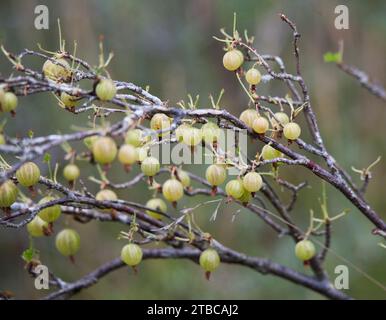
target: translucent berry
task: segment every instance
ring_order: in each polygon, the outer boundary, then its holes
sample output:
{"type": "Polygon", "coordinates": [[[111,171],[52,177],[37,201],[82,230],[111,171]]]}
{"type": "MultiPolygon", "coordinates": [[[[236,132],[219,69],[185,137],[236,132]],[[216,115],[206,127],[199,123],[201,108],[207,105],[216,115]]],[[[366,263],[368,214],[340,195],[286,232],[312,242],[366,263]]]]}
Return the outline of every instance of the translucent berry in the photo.
{"type": "Polygon", "coordinates": [[[256,133],[263,134],[269,129],[269,124],[268,120],[264,117],[259,116],[261,117],[256,118],[253,123],[253,129],[256,133]]]}
{"type": "Polygon", "coordinates": [[[63,103],[65,107],[70,108],[75,107],[77,103],[77,97],[75,97],[63,91],[61,94],[60,99],[62,103],[63,103]]]}
{"type": "Polygon", "coordinates": [[[97,140],[98,140],[99,137],[97,136],[91,136],[84,138],[83,142],[89,150],[92,150],[93,143],[97,140]]]}
{"type": "Polygon", "coordinates": [[[199,261],[200,266],[207,272],[212,272],[216,270],[219,267],[220,263],[220,257],[216,250],[210,248],[205,250],[200,254],[199,261]]]}
{"type": "MultiPolygon", "coordinates": [[[[166,130],[171,126],[172,119],[170,118],[166,115],[162,113],[157,113],[155,114],[154,114],[150,122],[150,128],[155,131],[166,130]]],[[[161,136],[164,134],[162,133],[158,134],[161,136]]]]}
{"type": "Polygon", "coordinates": [[[18,104],[18,99],[16,95],[14,93],[10,92],[5,92],[1,99],[0,104],[1,102],[1,108],[3,112],[10,112],[15,110],[18,104]]]}
{"type": "Polygon", "coordinates": [[[101,201],[113,201],[118,200],[118,197],[114,191],[107,189],[102,189],[104,190],[100,190],[96,195],[96,200],[101,201]]]}
{"type": "Polygon", "coordinates": [[[298,124],[293,122],[289,122],[284,126],[283,131],[284,137],[288,139],[289,140],[295,140],[299,137],[301,133],[301,129],[299,125],[298,124]]]}
{"type": "Polygon", "coordinates": [[[16,171],[16,177],[18,181],[22,186],[29,187],[33,186],[37,183],[38,183],[40,176],[40,170],[38,166],[34,163],[32,162],[28,162],[24,164],[16,171]]]}
{"type": "Polygon", "coordinates": [[[316,252],[314,244],[311,241],[307,240],[302,240],[297,243],[295,247],[295,254],[298,259],[302,261],[307,261],[313,258],[314,257],[316,252]]]}
{"type": "Polygon", "coordinates": [[[239,200],[241,203],[246,204],[252,199],[252,195],[251,192],[249,192],[245,190],[242,196],[236,200],[239,200]]]}
{"type": "Polygon", "coordinates": [[[134,267],[138,265],[142,260],[143,252],[142,254],[142,249],[138,245],[131,243],[124,246],[121,251],[121,260],[129,266],[134,267]]]}
{"type": "Polygon", "coordinates": [[[220,137],[221,131],[217,124],[216,124],[212,122],[208,122],[201,127],[201,132],[202,138],[207,144],[211,144],[218,141],[219,137],[220,137]]]}
{"type": "Polygon", "coordinates": [[[120,146],[120,148],[118,154],[118,161],[124,165],[129,165],[134,164],[137,160],[138,157],[137,152],[137,147],[136,149],[133,145],[127,144],[120,146]]]}
{"type": "Polygon", "coordinates": [[[34,237],[41,237],[47,234],[49,227],[48,223],[37,216],[35,216],[34,219],[27,224],[27,230],[30,235],[34,237]]]}
{"type": "Polygon", "coordinates": [[[136,161],[141,162],[148,157],[148,152],[149,148],[147,147],[138,147],[137,150],[137,156],[136,161]]]}
{"type": "Polygon", "coordinates": [[[96,94],[99,99],[103,101],[108,101],[112,99],[113,99],[116,94],[117,90],[115,85],[113,81],[110,79],[104,79],[100,80],[95,89],[96,94]]]}
{"type": "Polygon", "coordinates": [[[183,124],[182,124],[176,128],[175,133],[176,139],[178,142],[182,142],[183,140],[183,135],[186,129],[192,128],[191,127],[191,126],[185,123],[183,124]]]}
{"type": "MultiPolygon", "coordinates": [[[[150,199],[146,204],[146,207],[151,208],[149,209],[157,210],[161,212],[166,213],[167,211],[167,206],[165,202],[162,199],[158,198],[152,198],[154,199],[150,199]]],[[[162,217],[162,215],[156,212],[150,210],[146,210],[146,213],[150,216],[156,219],[159,219],[159,221],[162,217]]]]}
{"type": "Polygon", "coordinates": [[[263,182],[262,178],[260,174],[256,172],[248,172],[243,178],[243,185],[246,191],[247,190],[249,192],[256,192],[260,190],[263,184],[263,182]]]}
{"type": "Polygon", "coordinates": [[[144,174],[145,175],[151,177],[155,175],[159,172],[160,168],[160,164],[157,158],[153,157],[148,157],[144,159],[141,164],[141,170],[144,174]]]}
{"type": "Polygon", "coordinates": [[[275,129],[280,129],[279,123],[283,126],[289,123],[289,118],[287,114],[283,112],[278,112],[274,114],[275,116],[275,118],[272,118],[272,123],[275,129]],[[277,118],[277,122],[276,120],[277,118]]]}
{"type": "Polygon", "coordinates": [[[12,180],[7,180],[0,185],[0,208],[7,208],[11,206],[17,199],[18,193],[19,191],[15,184],[14,184],[12,180]]]}
{"type": "Polygon", "coordinates": [[[80,247],[80,237],[78,233],[74,230],[72,229],[63,229],[62,231],[57,234],[55,243],[56,245],[57,250],[64,256],[73,256],[79,251],[80,247]]]}
{"type": "Polygon", "coordinates": [[[189,177],[188,173],[182,170],[178,170],[177,173],[179,180],[185,188],[190,186],[191,182],[190,175],[189,177]]]}
{"type": "Polygon", "coordinates": [[[259,84],[261,80],[261,76],[260,72],[256,69],[254,68],[252,68],[248,70],[245,75],[246,81],[251,85],[255,85],[259,84]]]}
{"type": "Polygon", "coordinates": [[[135,147],[139,147],[140,146],[145,142],[149,141],[150,137],[151,136],[145,136],[144,132],[140,129],[130,129],[132,130],[128,130],[126,134],[125,141],[126,144],[129,144],[135,147]]]}
{"type": "Polygon", "coordinates": [[[259,115],[256,110],[252,109],[245,109],[240,115],[239,119],[245,123],[248,127],[252,128],[254,120],[258,118],[259,116],[259,115]]]}
{"type": "Polygon", "coordinates": [[[282,153],[278,150],[277,150],[269,145],[266,145],[262,148],[261,155],[264,160],[272,160],[276,158],[282,157],[282,153]]]}
{"type": "Polygon", "coordinates": [[[96,161],[101,164],[108,164],[112,162],[115,158],[117,154],[117,147],[115,142],[112,138],[108,137],[97,137],[99,138],[95,140],[92,145],[92,150],[95,161],[96,161]]]}
{"type": "Polygon", "coordinates": [[[218,186],[223,183],[226,179],[227,175],[225,167],[222,165],[216,164],[212,164],[207,168],[206,173],[206,178],[209,183],[213,186],[218,186]]]}
{"type": "Polygon", "coordinates": [[[244,195],[245,189],[244,189],[242,181],[239,179],[235,179],[230,181],[226,184],[225,190],[227,195],[232,197],[236,199],[238,199],[244,195]]]}
{"type": "Polygon", "coordinates": [[[74,181],[79,178],[80,174],[80,170],[78,166],[74,164],[68,164],[64,167],[63,171],[63,175],[66,180],[70,182],[74,181]]]}
{"type": "Polygon", "coordinates": [[[201,131],[200,129],[194,127],[190,127],[190,128],[185,129],[183,135],[183,142],[187,145],[191,146],[195,146],[199,144],[202,140],[202,136],[201,131]]]}
{"type": "Polygon", "coordinates": [[[240,50],[234,49],[232,49],[224,54],[223,59],[223,64],[226,69],[230,71],[234,71],[238,69],[243,63],[244,62],[244,58],[243,54],[240,50]]]}
{"type": "Polygon", "coordinates": [[[179,200],[183,197],[184,191],[184,189],[182,183],[175,179],[170,179],[166,181],[165,181],[162,187],[162,191],[163,195],[167,200],[171,202],[175,202],[179,200]]]}
{"type": "MultiPolygon", "coordinates": [[[[39,217],[43,220],[49,223],[56,221],[60,216],[61,214],[61,209],[60,205],[52,205],[54,206],[47,207],[41,210],[38,214],[39,217]]],[[[39,204],[42,204],[55,200],[56,198],[52,196],[46,196],[39,201],[39,204]]]]}

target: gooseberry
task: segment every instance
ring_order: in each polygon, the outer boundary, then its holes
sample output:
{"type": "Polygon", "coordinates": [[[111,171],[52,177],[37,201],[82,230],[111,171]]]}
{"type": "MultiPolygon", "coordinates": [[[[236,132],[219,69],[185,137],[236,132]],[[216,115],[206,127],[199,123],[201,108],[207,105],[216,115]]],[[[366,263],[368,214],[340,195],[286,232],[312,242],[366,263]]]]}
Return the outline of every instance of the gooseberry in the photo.
{"type": "Polygon", "coordinates": [[[260,174],[256,172],[248,172],[243,178],[243,185],[246,191],[247,190],[249,192],[256,192],[260,190],[263,184],[263,182],[262,178],[260,174]]]}
{"type": "Polygon", "coordinates": [[[7,180],[0,185],[0,207],[3,208],[7,208],[11,206],[17,199],[18,194],[19,190],[18,189],[12,180],[7,180]]]}
{"type": "Polygon", "coordinates": [[[85,138],[84,138],[83,142],[86,146],[88,149],[92,150],[93,143],[100,137],[96,136],[89,136],[85,138]]]}
{"type": "Polygon", "coordinates": [[[60,80],[61,79],[65,81],[67,81],[71,76],[71,69],[69,64],[65,59],[61,58],[54,58],[55,62],[58,62],[56,63],[55,63],[50,60],[46,60],[44,64],[43,65],[42,70],[45,76],[50,79],[54,81],[60,80]]]}
{"type": "Polygon", "coordinates": [[[26,187],[30,187],[34,185],[39,181],[40,175],[40,170],[38,166],[35,163],[31,162],[27,162],[21,166],[16,172],[16,177],[18,181],[21,185],[26,187]]]}
{"type": "Polygon", "coordinates": [[[124,165],[130,165],[136,162],[138,157],[137,152],[137,147],[136,149],[133,145],[127,144],[120,146],[120,148],[118,154],[118,160],[124,165]]]}
{"type": "Polygon", "coordinates": [[[18,98],[17,97],[14,93],[10,92],[5,92],[1,99],[0,104],[1,102],[1,107],[2,111],[6,112],[10,112],[15,110],[17,106],[18,102],[18,98]]]}
{"type": "Polygon", "coordinates": [[[251,192],[249,192],[245,190],[242,196],[236,200],[239,200],[241,203],[246,204],[251,200],[252,196],[251,192]]]}
{"type": "Polygon", "coordinates": [[[47,234],[49,227],[48,223],[39,217],[35,215],[34,219],[27,224],[27,230],[31,236],[36,237],[41,237],[47,234]]]}
{"type": "Polygon", "coordinates": [[[234,71],[238,69],[243,63],[244,59],[243,53],[239,50],[235,49],[232,49],[224,54],[223,59],[223,64],[226,69],[230,71],[234,71]]]}
{"type": "Polygon", "coordinates": [[[257,118],[253,121],[253,129],[256,133],[260,134],[264,134],[269,128],[269,124],[268,120],[264,117],[261,117],[261,116],[257,118]]]}
{"type": "Polygon", "coordinates": [[[183,133],[183,142],[187,145],[191,146],[195,146],[199,144],[202,140],[202,136],[201,131],[200,129],[193,127],[189,127],[191,128],[186,128],[183,133]]]}
{"type": "MultiPolygon", "coordinates": [[[[43,220],[49,223],[56,221],[60,216],[61,214],[61,209],[60,205],[52,205],[52,206],[42,209],[38,214],[39,217],[43,220]]],[[[42,204],[55,200],[56,198],[52,196],[46,196],[40,200],[38,204],[42,204]]]]}
{"type": "Polygon", "coordinates": [[[295,254],[298,259],[302,261],[307,261],[313,258],[316,252],[314,244],[311,241],[307,240],[300,240],[295,246],[295,254]]]}
{"type": "Polygon", "coordinates": [[[255,85],[259,84],[261,80],[261,76],[260,72],[256,69],[254,68],[252,68],[248,70],[245,75],[246,81],[251,85],[255,85]]]}
{"type": "Polygon", "coordinates": [[[182,198],[184,193],[184,189],[182,183],[175,179],[170,179],[166,181],[165,181],[162,187],[162,191],[163,195],[167,200],[171,202],[175,202],[182,198]]]}
{"type": "Polygon", "coordinates": [[[74,164],[68,164],[64,167],[63,171],[63,175],[66,180],[70,182],[74,181],[79,178],[80,174],[80,170],[78,166],[74,164]]]}
{"type": "Polygon", "coordinates": [[[240,114],[239,119],[245,123],[248,127],[252,128],[254,120],[258,118],[259,116],[258,112],[256,110],[252,109],[246,109],[240,114]]]}
{"type": "Polygon", "coordinates": [[[293,122],[289,122],[284,126],[283,131],[284,137],[288,139],[289,140],[295,140],[299,137],[301,133],[301,129],[299,125],[297,123],[293,122]]]}
{"type": "Polygon", "coordinates": [[[95,89],[96,94],[99,99],[103,101],[108,101],[112,99],[113,99],[116,94],[117,90],[115,85],[113,81],[110,79],[104,79],[100,80],[95,89]]]}
{"type": "Polygon", "coordinates": [[[137,156],[136,160],[139,162],[141,162],[146,158],[148,157],[148,147],[138,147],[137,150],[137,156]]]}
{"type": "Polygon", "coordinates": [[[63,91],[61,94],[60,99],[64,106],[68,108],[72,108],[76,106],[77,102],[77,98],[63,91]]]}
{"type": "Polygon", "coordinates": [[[141,171],[147,176],[151,177],[155,175],[159,172],[160,168],[160,164],[157,158],[153,157],[148,157],[144,159],[141,164],[141,171]]]}
{"type": "Polygon", "coordinates": [[[226,185],[225,190],[227,195],[233,197],[234,199],[238,199],[242,197],[245,191],[243,184],[240,179],[236,179],[229,181],[226,185]]]}
{"type": "Polygon", "coordinates": [[[279,126],[279,123],[283,126],[290,122],[288,115],[286,113],[282,112],[278,112],[274,114],[275,118],[272,118],[272,123],[275,128],[277,129],[281,128],[279,126]]]}
{"type": "Polygon", "coordinates": [[[184,188],[189,187],[191,183],[190,177],[188,173],[187,172],[182,170],[178,170],[177,173],[179,181],[181,182],[184,188]]]}
{"type": "Polygon", "coordinates": [[[94,158],[98,163],[103,164],[108,164],[112,162],[115,158],[117,154],[117,147],[115,142],[112,138],[108,137],[98,137],[92,144],[92,151],[94,158]]]}
{"type": "Polygon", "coordinates": [[[278,150],[277,150],[269,145],[266,145],[262,148],[261,155],[264,160],[272,160],[276,158],[278,158],[282,156],[282,153],[278,150]]]}
{"type": "Polygon", "coordinates": [[[217,269],[220,264],[220,257],[216,250],[210,248],[205,250],[200,254],[199,261],[200,266],[207,272],[212,272],[217,269]]]}
{"type": "Polygon", "coordinates": [[[102,189],[104,190],[100,190],[96,195],[96,200],[101,201],[113,201],[118,200],[118,197],[115,192],[109,189],[102,189]]]}
{"type": "Polygon", "coordinates": [[[79,251],[80,247],[80,237],[78,233],[74,230],[72,229],[64,229],[58,233],[56,237],[56,241],[55,242],[57,250],[64,256],[73,256],[79,251]]]}
{"type": "Polygon", "coordinates": [[[185,123],[183,124],[182,124],[176,128],[175,133],[176,139],[178,142],[182,142],[183,140],[183,135],[186,129],[192,128],[191,127],[191,126],[185,123]]]}
{"type": "MultiPolygon", "coordinates": [[[[146,204],[146,207],[151,208],[149,209],[157,210],[161,212],[166,213],[167,211],[167,206],[165,202],[162,199],[158,198],[152,198],[154,199],[150,199],[146,204]]],[[[161,214],[150,210],[146,210],[146,213],[150,216],[156,219],[160,219],[159,220],[163,217],[162,216],[161,214]]]]}
{"type": "Polygon", "coordinates": [[[145,142],[149,140],[150,136],[145,136],[143,131],[140,129],[130,129],[132,130],[128,130],[126,134],[125,141],[126,144],[129,144],[135,147],[139,147],[140,146],[145,142]]]}
{"type": "Polygon", "coordinates": [[[121,251],[121,260],[129,266],[134,267],[138,265],[142,260],[143,252],[142,254],[142,249],[138,245],[131,243],[124,246],[121,251]]]}
{"type": "Polygon", "coordinates": [[[163,130],[170,128],[172,119],[170,118],[166,115],[162,113],[158,113],[154,114],[150,121],[150,127],[151,129],[156,131],[163,130]]]}
{"type": "Polygon", "coordinates": [[[216,124],[212,122],[208,122],[201,127],[201,132],[202,138],[207,144],[211,144],[218,141],[221,132],[220,129],[217,124],[216,124]]]}
{"type": "Polygon", "coordinates": [[[226,170],[223,165],[216,164],[212,164],[207,168],[206,173],[206,178],[210,185],[215,186],[217,186],[221,184],[225,181],[227,175],[226,170]]]}

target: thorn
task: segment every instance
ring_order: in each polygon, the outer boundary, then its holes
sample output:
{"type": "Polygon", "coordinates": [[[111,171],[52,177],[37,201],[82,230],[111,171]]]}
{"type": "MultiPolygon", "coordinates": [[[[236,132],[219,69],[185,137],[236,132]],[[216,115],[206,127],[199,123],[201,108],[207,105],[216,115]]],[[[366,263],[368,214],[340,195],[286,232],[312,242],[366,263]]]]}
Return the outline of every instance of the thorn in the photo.
{"type": "Polygon", "coordinates": [[[215,196],[217,193],[217,186],[212,186],[211,193],[210,194],[211,196],[215,196]]]}
{"type": "Polygon", "coordinates": [[[72,264],[75,264],[75,257],[72,255],[70,255],[69,258],[72,264]]]}
{"type": "Polygon", "coordinates": [[[206,271],[205,273],[205,277],[208,282],[210,280],[211,272],[210,271],[206,271]]]}

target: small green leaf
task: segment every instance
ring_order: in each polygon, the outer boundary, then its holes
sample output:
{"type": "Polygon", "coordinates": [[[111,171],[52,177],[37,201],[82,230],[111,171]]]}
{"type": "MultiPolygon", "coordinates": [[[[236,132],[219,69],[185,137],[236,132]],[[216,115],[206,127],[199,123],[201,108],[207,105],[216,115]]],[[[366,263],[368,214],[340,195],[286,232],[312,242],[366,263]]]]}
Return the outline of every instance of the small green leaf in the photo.
{"type": "Polygon", "coordinates": [[[32,139],[34,135],[34,132],[31,130],[29,130],[28,133],[29,138],[31,138],[32,139]]]}
{"type": "Polygon", "coordinates": [[[341,63],[342,61],[342,54],[339,52],[334,52],[336,53],[330,52],[326,52],[323,57],[324,58],[324,62],[329,63],[341,63]]]}
{"type": "Polygon", "coordinates": [[[22,259],[27,262],[29,262],[33,259],[35,252],[36,251],[32,248],[29,248],[25,250],[22,254],[22,259]]]}
{"type": "Polygon", "coordinates": [[[45,153],[43,158],[43,162],[48,163],[50,162],[51,158],[51,157],[50,153],[45,153]]]}

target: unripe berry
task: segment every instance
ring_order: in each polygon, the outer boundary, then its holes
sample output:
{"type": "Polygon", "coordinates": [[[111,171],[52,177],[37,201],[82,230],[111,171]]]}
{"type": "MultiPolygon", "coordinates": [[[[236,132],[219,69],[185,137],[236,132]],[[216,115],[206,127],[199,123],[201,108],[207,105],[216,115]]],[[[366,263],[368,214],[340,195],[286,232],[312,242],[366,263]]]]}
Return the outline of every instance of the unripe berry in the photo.
{"type": "Polygon", "coordinates": [[[170,179],[166,181],[165,181],[162,187],[162,191],[163,195],[167,200],[171,202],[175,202],[182,198],[184,194],[184,189],[182,183],[175,179],[170,179]]]}
{"type": "Polygon", "coordinates": [[[250,172],[246,174],[243,179],[243,185],[245,189],[249,192],[256,192],[260,190],[263,184],[263,182],[262,178],[260,174],[256,172],[250,172]]]}
{"type": "Polygon", "coordinates": [[[133,145],[127,144],[120,146],[120,148],[118,154],[118,161],[124,165],[130,165],[136,162],[138,157],[137,152],[137,147],[136,149],[133,145]]]}
{"type": "MultiPolygon", "coordinates": [[[[166,115],[162,113],[155,113],[150,121],[150,127],[151,129],[156,131],[163,130],[170,128],[172,119],[170,118],[166,115]]],[[[161,134],[160,134],[161,136],[163,135],[161,134]]]]}
{"type": "Polygon", "coordinates": [[[199,261],[200,266],[207,272],[212,272],[217,269],[220,264],[220,257],[216,250],[210,248],[205,250],[200,254],[199,261]]]}
{"type": "Polygon", "coordinates": [[[269,145],[266,145],[262,148],[261,155],[264,160],[272,160],[276,158],[282,157],[282,153],[278,150],[277,150],[269,145]]]}
{"type": "Polygon", "coordinates": [[[249,192],[245,190],[243,194],[240,198],[236,199],[239,200],[241,203],[246,204],[252,199],[252,197],[251,192],[249,192]]]}
{"type": "MultiPolygon", "coordinates": [[[[61,214],[61,209],[60,205],[52,205],[54,206],[47,207],[41,210],[38,214],[39,217],[43,220],[49,223],[56,221],[60,216],[61,214]]],[[[46,196],[40,200],[38,204],[42,204],[55,200],[56,198],[52,196],[46,196]]]]}
{"type": "Polygon", "coordinates": [[[115,142],[112,138],[108,137],[97,137],[99,138],[95,140],[92,145],[92,151],[95,161],[101,164],[108,164],[112,162],[115,158],[117,154],[117,147],[115,142]]]}
{"type": "Polygon", "coordinates": [[[57,234],[55,243],[56,245],[57,250],[64,256],[73,256],[79,251],[80,247],[80,237],[78,233],[74,230],[72,229],[63,229],[62,231],[57,234]]]}
{"type": "Polygon", "coordinates": [[[178,170],[177,173],[179,180],[185,188],[190,186],[191,182],[190,177],[187,172],[186,172],[182,170],[178,170]]]}
{"type": "Polygon", "coordinates": [[[148,157],[144,159],[141,164],[141,170],[144,174],[145,175],[151,177],[155,175],[159,172],[160,168],[160,164],[157,158],[153,157],[148,157]]]}
{"type": "Polygon", "coordinates": [[[217,124],[216,124],[212,122],[208,122],[201,127],[201,131],[202,139],[208,144],[212,144],[213,142],[217,142],[220,136],[221,131],[217,124]]]}
{"type": "Polygon", "coordinates": [[[185,128],[183,135],[183,142],[187,145],[191,146],[195,146],[199,144],[202,140],[201,130],[197,128],[191,127],[186,129],[185,128]]]}
{"type": "Polygon", "coordinates": [[[40,176],[40,170],[38,166],[34,163],[32,162],[28,162],[24,164],[16,171],[16,177],[18,181],[21,185],[26,187],[30,187],[38,183],[40,176]]]}
{"type": "MultiPolygon", "coordinates": [[[[162,199],[158,198],[152,198],[154,199],[150,199],[146,204],[146,208],[147,207],[151,209],[160,211],[164,213],[168,212],[167,211],[167,206],[165,202],[162,199]]],[[[156,212],[150,210],[146,210],[146,213],[150,216],[156,219],[159,219],[159,221],[162,217],[162,215],[156,212]]]]}
{"type": "Polygon", "coordinates": [[[48,223],[37,216],[35,216],[34,219],[27,224],[27,230],[30,235],[34,237],[41,237],[45,235],[49,229],[49,227],[48,223]]]}
{"type": "Polygon", "coordinates": [[[11,206],[16,200],[18,195],[19,190],[13,182],[12,180],[8,180],[6,181],[0,185],[0,208],[7,208],[11,206]]]}
{"type": "Polygon", "coordinates": [[[137,156],[136,161],[141,162],[148,157],[148,147],[138,147],[137,150],[137,156]]]}
{"type": "Polygon", "coordinates": [[[65,107],[70,108],[75,107],[77,103],[77,98],[63,91],[61,94],[60,99],[62,103],[63,103],[65,107]]]}
{"type": "Polygon", "coordinates": [[[245,77],[247,82],[251,85],[255,85],[259,84],[261,80],[261,76],[260,72],[256,69],[254,68],[250,68],[246,73],[245,77]]]}
{"type": "Polygon", "coordinates": [[[115,85],[113,81],[110,79],[104,79],[100,80],[95,89],[96,94],[99,99],[103,101],[108,101],[112,99],[113,99],[116,94],[117,90],[115,85]]]}
{"type": "Polygon", "coordinates": [[[244,60],[244,57],[241,51],[236,49],[232,49],[224,54],[223,59],[223,64],[226,69],[230,71],[234,71],[238,69],[242,64],[244,60]]]}
{"type": "Polygon", "coordinates": [[[97,136],[91,136],[84,138],[83,142],[89,150],[92,150],[93,145],[96,140],[98,140],[99,137],[97,136]]]}
{"type": "Polygon", "coordinates": [[[226,170],[223,165],[216,164],[212,164],[207,168],[206,173],[206,178],[209,183],[213,186],[217,186],[221,184],[225,181],[227,175],[226,170]]]}
{"type": "Polygon", "coordinates": [[[245,190],[241,181],[242,180],[236,179],[229,181],[226,185],[225,190],[227,195],[233,197],[234,199],[238,199],[242,197],[245,191],[245,190]]]}
{"type": "Polygon", "coordinates": [[[283,112],[278,112],[274,114],[275,116],[275,118],[272,118],[272,122],[275,129],[279,129],[280,128],[279,123],[283,126],[289,123],[289,118],[287,114],[283,112]],[[277,122],[276,120],[277,118],[277,122]]]}
{"type": "Polygon", "coordinates": [[[142,260],[142,256],[143,256],[142,250],[138,245],[131,243],[124,246],[121,251],[121,260],[129,266],[134,267],[138,265],[142,260]]]}
{"type": "Polygon", "coordinates": [[[96,200],[101,201],[113,201],[118,200],[118,197],[114,191],[107,189],[102,189],[104,190],[100,190],[96,195],[96,200]]]}
{"type": "Polygon", "coordinates": [[[314,244],[311,241],[307,240],[302,240],[297,243],[295,247],[295,254],[298,259],[302,261],[307,261],[313,258],[314,257],[316,252],[314,244]]]}
{"type": "Polygon", "coordinates": [[[5,140],[4,135],[0,133],[0,145],[4,145],[5,144],[5,140]]]}
{"type": "Polygon", "coordinates": [[[128,144],[133,145],[131,146],[137,147],[141,146],[144,142],[149,141],[150,136],[145,136],[143,131],[140,129],[132,129],[127,131],[125,139],[125,143],[128,144]]]}
{"type": "Polygon", "coordinates": [[[61,58],[57,58],[56,61],[57,62],[61,64],[58,64],[55,63],[50,60],[48,60],[43,64],[43,68],[42,69],[45,76],[53,81],[62,80],[66,81],[70,79],[71,75],[71,68],[69,64],[66,60],[61,58]]]}
{"type": "Polygon", "coordinates": [[[261,117],[256,118],[253,123],[253,129],[256,133],[263,134],[269,129],[269,124],[268,120],[264,117],[259,116],[261,117]]]}
{"type": "Polygon", "coordinates": [[[301,129],[299,125],[297,123],[291,122],[284,126],[283,131],[284,137],[288,139],[289,140],[295,140],[299,137],[301,133],[301,129]]]}
{"type": "Polygon", "coordinates": [[[63,175],[66,180],[70,182],[74,181],[79,178],[80,174],[80,170],[78,166],[74,164],[68,164],[64,167],[63,171],[63,175]]]}
{"type": "Polygon", "coordinates": [[[191,126],[185,123],[182,124],[176,128],[175,133],[176,139],[178,142],[182,142],[183,141],[183,137],[185,130],[191,128],[191,126]]]}
{"type": "Polygon", "coordinates": [[[252,128],[254,120],[258,118],[259,116],[256,110],[252,109],[246,109],[240,114],[239,119],[245,123],[248,127],[252,128]]]}
{"type": "Polygon", "coordinates": [[[1,108],[3,112],[10,112],[15,110],[17,106],[18,102],[18,98],[17,97],[14,93],[10,92],[5,92],[1,99],[0,104],[1,104],[1,108]]]}

